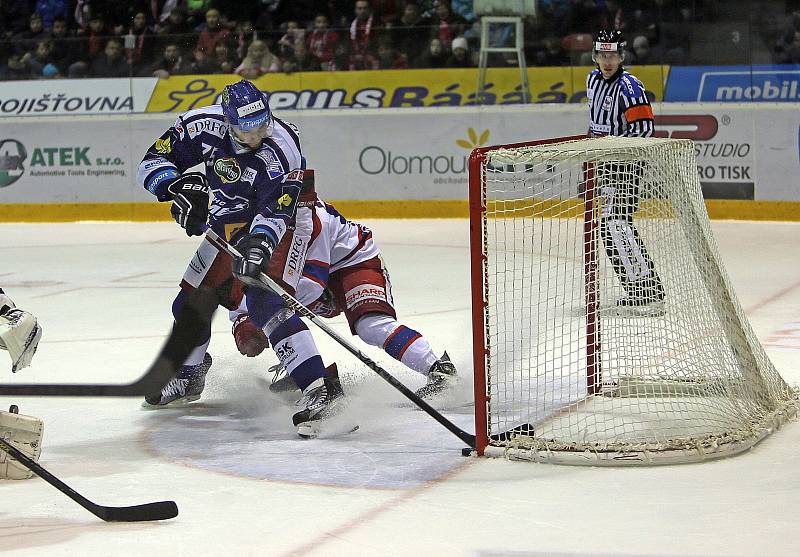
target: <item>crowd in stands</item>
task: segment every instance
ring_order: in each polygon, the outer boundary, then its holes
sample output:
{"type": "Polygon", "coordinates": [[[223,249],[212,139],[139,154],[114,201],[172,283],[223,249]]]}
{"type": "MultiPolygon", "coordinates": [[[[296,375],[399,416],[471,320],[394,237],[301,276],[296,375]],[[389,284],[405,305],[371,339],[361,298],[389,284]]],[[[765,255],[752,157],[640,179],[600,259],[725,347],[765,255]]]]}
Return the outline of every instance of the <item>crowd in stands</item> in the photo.
{"type": "MultiPolygon", "coordinates": [[[[470,0],[126,0],[0,0],[0,80],[70,77],[112,77],[234,73],[250,79],[273,72],[334,71],[382,69],[476,67],[481,29],[470,0]]],[[[621,29],[628,37],[626,64],[690,63],[687,47],[687,23],[714,20],[714,2],[697,0],[529,0],[538,2],[538,16],[526,19],[526,57],[528,66],[590,65],[591,35],[601,28],[621,29]]],[[[800,62],[800,14],[795,14],[774,50],[776,63],[800,62]]],[[[517,66],[514,53],[490,56],[490,66],[517,66]]]]}

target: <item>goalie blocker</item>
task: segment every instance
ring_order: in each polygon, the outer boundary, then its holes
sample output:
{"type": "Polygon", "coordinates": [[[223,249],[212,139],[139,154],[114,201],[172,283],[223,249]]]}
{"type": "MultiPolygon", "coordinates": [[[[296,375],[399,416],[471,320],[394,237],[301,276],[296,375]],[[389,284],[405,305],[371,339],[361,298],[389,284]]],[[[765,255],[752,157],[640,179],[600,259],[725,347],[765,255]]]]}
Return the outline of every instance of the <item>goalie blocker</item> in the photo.
{"type": "MultiPolygon", "coordinates": [[[[39,458],[41,453],[41,445],[43,433],[43,421],[38,418],[19,414],[16,406],[12,405],[8,412],[0,411],[0,436],[9,443],[36,462],[39,458]]],[[[29,478],[34,474],[0,448],[0,479],[20,480],[29,478]]]]}
{"type": "Polygon", "coordinates": [[[8,350],[12,361],[12,373],[28,366],[37,350],[42,331],[35,316],[29,312],[16,308],[12,300],[0,288],[0,349],[8,350]]]}

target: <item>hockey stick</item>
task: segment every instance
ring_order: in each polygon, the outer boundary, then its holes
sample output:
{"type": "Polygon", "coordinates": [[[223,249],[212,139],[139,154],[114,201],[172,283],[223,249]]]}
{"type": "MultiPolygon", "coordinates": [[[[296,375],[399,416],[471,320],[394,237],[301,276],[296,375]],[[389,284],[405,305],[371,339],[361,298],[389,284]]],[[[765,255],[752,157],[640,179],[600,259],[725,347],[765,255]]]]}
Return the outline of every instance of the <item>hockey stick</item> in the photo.
{"type": "Polygon", "coordinates": [[[164,520],[173,518],[178,515],[178,507],[174,501],[164,501],[124,507],[112,507],[99,505],[85,498],[0,436],[0,449],[6,452],[35,474],[66,495],[97,517],[107,522],[131,522],[164,520]]]}
{"type": "MultiPolygon", "coordinates": [[[[470,447],[475,448],[475,436],[463,430],[450,421],[384,369],[324,323],[319,317],[284,290],[278,283],[262,272],[258,281],[254,281],[253,285],[260,288],[270,290],[282,298],[287,307],[303,317],[307,318],[339,344],[360,360],[417,406],[433,418],[470,447]]],[[[206,238],[215,246],[234,258],[241,256],[237,250],[216,234],[213,230],[209,229],[206,234],[206,238]]]]}
{"type": "Polygon", "coordinates": [[[140,380],[127,384],[0,384],[0,395],[35,396],[141,396],[157,392],[173,377],[207,329],[218,303],[216,293],[211,289],[201,286],[189,294],[165,344],[154,362],[140,380]]]}

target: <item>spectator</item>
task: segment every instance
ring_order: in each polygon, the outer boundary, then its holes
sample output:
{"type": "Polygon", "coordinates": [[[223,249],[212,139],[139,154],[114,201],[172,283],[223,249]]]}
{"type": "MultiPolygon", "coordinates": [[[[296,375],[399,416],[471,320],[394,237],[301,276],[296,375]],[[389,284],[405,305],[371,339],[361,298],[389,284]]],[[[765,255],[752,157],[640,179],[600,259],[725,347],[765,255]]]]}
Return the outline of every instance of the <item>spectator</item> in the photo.
{"type": "Polygon", "coordinates": [[[287,73],[307,71],[319,71],[321,67],[319,60],[310,54],[306,46],[305,41],[299,40],[295,43],[293,52],[283,61],[283,71],[287,73]]]}
{"type": "Polygon", "coordinates": [[[215,48],[215,56],[211,63],[210,73],[232,73],[237,66],[237,64],[230,49],[226,43],[218,43],[215,48]]]}
{"type": "Polygon", "coordinates": [[[314,18],[313,29],[306,39],[307,51],[318,60],[322,69],[327,70],[334,55],[335,46],[339,39],[338,34],[329,28],[329,21],[327,16],[323,14],[319,14],[314,18]]]}
{"type": "Polygon", "coordinates": [[[400,4],[399,0],[371,0],[370,3],[371,7],[383,27],[390,28],[392,24],[399,16],[398,4],[400,4]]]}
{"type": "Polygon", "coordinates": [[[375,69],[406,69],[408,66],[405,56],[397,52],[393,46],[389,37],[383,37],[379,40],[376,60],[375,69]]]}
{"type": "Polygon", "coordinates": [[[531,62],[536,66],[545,67],[570,65],[570,59],[569,54],[562,48],[562,41],[555,37],[550,36],[545,38],[542,42],[542,48],[534,51],[531,62]]]}
{"type": "Polygon", "coordinates": [[[451,10],[466,21],[470,23],[476,21],[476,16],[474,12],[474,0],[451,0],[451,10]]]}
{"type": "Polygon", "coordinates": [[[26,80],[35,78],[35,73],[30,66],[30,65],[22,61],[22,55],[15,53],[7,57],[7,63],[0,67],[0,80],[4,81],[17,80],[26,80]]]}
{"type": "MultiPolygon", "coordinates": [[[[186,12],[182,9],[176,8],[171,10],[165,19],[157,26],[156,30],[159,35],[170,35],[174,37],[176,35],[187,35],[194,34],[194,30],[187,20],[186,12]]],[[[176,40],[176,38],[171,38],[170,41],[176,40]]]]}
{"type": "Polygon", "coordinates": [[[417,67],[424,68],[446,68],[448,59],[446,51],[440,39],[438,38],[434,38],[429,41],[427,50],[419,59],[417,67]]]}
{"type": "Polygon", "coordinates": [[[625,63],[629,64],[633,64],[633,63],[641,65],[658,63],[657,57],[654,54],[650,47],[648,39],[643,35],[638,35],[633,39],[632,46],[632,55],[630,60],[626,57],[625,63]]]}
{"type": "Polygon", "coordinates": [[[619,0],[605,0],[605,4],[604,8],[600,13],[600,23],[599,28],[604,29],[612,29],[625,32],[628,28],[627,14],[623,10],[620,4],[619,0]]]}
{"type": "Polygon", "coordinates": [[[201,51],[193,51],[194,60],[186,67],[186,71],[180,73],[195,74],[210,74],[233,73],[233,69],[237,66],[232,57],[230,52],[230,48],[226,43],[223,42],[216,44],[214,56],[208,59],[201,51]]]}
{"type": "Polygon", "coordinates": [[[144,67],[152,63],[154,57],[155,43],[155,37],[152,30],[147,23],[147,17],[145,13],[140,11],[136,13],[132,20],[128,35],[132,37],[134,42],[133,48],[128,51],[128,61],[133,68],[136,74],[144,67]]]}
{"type": "Polygon", "coordinates": [[[539,0],[538,8],[541,20],[544,22],[546,31],[552,33],[556,36],[567,36],[571,31],[569,24],[569,17],[571,8],[571,4],[570,0],[539,0]]]}
{"type": "Polygon", "coordinates": [[[246,79],[251,80],[256,78],[265,73],[277,72],[281,70],[281,66],[280,61],[277,56],[270,51],[265,41],[257,40],[252,42],[248,48],[247,55],[239,66],[236,68],[235,73],[246,79]]]}
{"type": "Polygon", "coordinates": [[[800,30],[794,32],[792,39],[786,46],[780,57],[779,63],[786,64],[800,64],[800,30]]]}
{"type": "Polygon", "coordinates": [[[207,23],[207,13],[212,7],[212,0],[185,0],[185,4],[187,12],[187,20],[190,25],[195,26],[201,25],[205,20],[207,23]]]}
{"type": "Polygon", "coordinates": [[[15,49],[18,54],[23,55],[26,53],[34,51],[39,41],[48,37],[48,34],[44,28],[41,16],[34,12],[29,18],[29,24],[28,29],[18,34],[15,38],[15,49]]]}
{"type": "Polygon", "coordinates": [[[449,0],[439,0],[436,6],[436,11],[431,23],[434,27],[434,36],[438,37],[445,48],[450,48],[451,41],[457,36],[462,35],[468,26],[465,19],[452,12],[449,0]]]}
{"type": "Polygon", "coordinates": [[[796,32],[800,30],[800,12],[793,12],[789,18],[789,23],[785,31],[781,33],[780,37],[776,42],[774,49],[774,59],[775,63],[788,63],[783,61],[789,58],[789,51],[792,47],[796,32]]]}
{"type": "Polygon", "coordinates": [[[106,43],[103,54],[97,57],[92,64],[92,73],[93,77],[112,78],[127,77],[131,75],[131,69],[123,53],[122,42],[116,38],[111,38],[106,43]]]}
{"type": "Polygon", "coordinates": [[[60,17],[66,20],[68,16],[69,6],[69,2],[66,0],[37,0],[36,5],[36,13],[38,13],[42,19],[43,25],[46,30],[51,30],[53,26],[54,17],[60,17]]]}
{"type": "Polygon", "coordinates": [[[423,17],[419,6],[416,2],[408,1],[405,6],[402,15],[392,23],[392,34],[395,46],[398,52],[404,56],[409,65],[414,65],[422,54],[425,47],[425,41],[420,40],[420,37],[428,35],[426,26],[430,25],[430,20],[423,17]]]}
{"type": "Polygon", "coordinates": [[[106,38],[106,29],[105,22],[102,15],[98,14],[92,14],[89,20],[88,33],[84,44],[85,48],[83,59],[88,62],[102,55],[106,38]]]}
{"type": "MultiPolygon", "coordinates": [[[[2,0],[0,3],[0,28],[2,28],[6,37],[18,35],[26,31],[29,27],[29,23],[32,12],[29,0],[2,0]]],[[[13,63],[17,65],[20,64],[18,56],[13,63]]],[[[11,67],[7,63],[6,68],[11,67]]],[[[12,69],[12,73],[16,71],[12,69]]]]}
{"type": "Polygon", "coordinates": [[[451,54],[447,62],[447,66],[453,68],[465,68],[474,67],[470,53],[467,41],[464,37],[456,37],[451,44],[451,54]]]}
{"type": "Polygon", "coordinates": [[[258,39],[258,33],[251,19],[246,19],[238,22],[234,32],[236,37],[236,56],[240,59],[244,58],[246,54],[246,48],[251,42],[258,39]]]}
{"type": "Polygon", "coordinates": [[[54,44],[53,58],[56,66],[60,69],[62,74],[67,73],[71,65],[79,60],[80,56],[80,50],[75,37],[69,32],[66,20],[60,16],[56,16],[53,21],[51,34],[54,44]]]}
{"type": "Polygon", "coordinates": [[[30,68],[35,77],[39,78],[44,77],[44,68],[50,66],[55,69],[55,73],[60,73],[55,65],[53,57],[54,46],[51,39],[43,39],[38,41],[34,51],[26,53],[22,58],[22,62],[27,64],[30,68]]]}
{"type": "Polygon", "coordinates": [[[207,57],[213,56],[216,44],[220,42],[225,42],[230,39],[231,31],[223,26],[220,19],[220,12],[215,9],[209,9],[206,13],[206,22],[205,27],[201,32],[195,49],[200,51],[207,57]]]}
{"type": "Polygon", "coordinates": [[[333,58],[328,63],[326,69],[328,71],[346,71],[351,69],[351,59],[350,42],[343,40],[336,43],[335,42],[333,58]]]}
{"type": "Polygon", "coordinates": [[[296,21],[287,21],[281,27],[285,26],[285,33],[278,42],[277,47],[277,53],[280,58],[285,59],[294,55],[294,49],[297,42],[305,42],[305,30],[300,29],[296,21]]]}
{"type": "Polygon", "coordinates": [[[77,29],[77,34],[84,34],[87,30],[91,13],[90,0],[77,0],[73,14],[77,29]]]}
{"type": "Polygon", "coordinates": [[[155,77],[162,79],[166,79],[173,75],[185,73],[186,67],[178,45],[174,42],[166,45],[163,52],[162,57],[148,68],[144,75],[155,77]]]}
{"type": "Polygon", "coordinates": [[[350,65],[351,69],[367,69],[371,64],[373,56],[373,44],[375,40],[376,31],[374,18],[370,4],[367,0],[356,0],[354,8],[355,16],[350,25],[351,53],[351,58],[350,65]]]}

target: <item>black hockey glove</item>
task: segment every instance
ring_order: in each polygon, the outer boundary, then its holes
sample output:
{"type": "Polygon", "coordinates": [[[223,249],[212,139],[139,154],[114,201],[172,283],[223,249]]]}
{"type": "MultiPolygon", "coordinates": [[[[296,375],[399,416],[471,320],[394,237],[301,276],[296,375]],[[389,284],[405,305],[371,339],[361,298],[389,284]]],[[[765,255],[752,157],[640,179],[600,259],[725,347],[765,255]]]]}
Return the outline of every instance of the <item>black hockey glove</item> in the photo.
{"type": "Polygon", "coordinates": [[[238,241],[236,247],[241,256],[233,259],[233,274],[243,282],[252,285],[260,283],[258,279],[260,272],[266,273],[268,268],[269,260],[273,252],[275,247],[271,240],[264,234],[257,233],[255,234],[246,234],[238,241]]]}
{"type": "Polygon", "coordinates": [[[188,173],[180,176],[166,188],[172,196],[171,214],[176,221],[186,232],[188,236],[201,235],[206,231],[209,209],[209,187],[204,175],[200,173],[188,173]]]}

